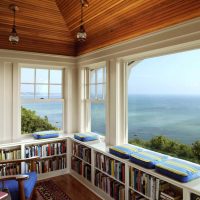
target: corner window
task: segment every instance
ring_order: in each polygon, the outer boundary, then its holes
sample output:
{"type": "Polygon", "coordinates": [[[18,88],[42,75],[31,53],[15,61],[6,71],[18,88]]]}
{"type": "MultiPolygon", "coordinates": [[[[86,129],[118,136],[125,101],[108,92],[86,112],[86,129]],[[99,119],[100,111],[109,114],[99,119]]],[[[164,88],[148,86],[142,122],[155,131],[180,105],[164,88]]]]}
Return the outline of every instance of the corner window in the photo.
{"type": "Polygon", "coordinates": [[[105,99],[106,95],[106,67],[101,67],[96,69],[89,69],[89,92],[88,97],[90,109],[89,108],[90,112],[91,131],[97,133],[102,134],[100,135],[105,135],[106,129],[106,117],[105,119],[106,113],[105,99]]]}
{"type": "Polygon", "coordinates": [[[23,67],[21,70],[21,130],[21,134],[27,134],[39,131],[50,130],[63,130],[63,112],[64,108],[63,87],[63,69],[51,69],[31,68],[27,68],[23,67]]]}
{"type": "Polygon", "coordinates": [[[200,164],[200,133],[199,135],[200,125],[199,121],[200,117],[200,63],[200,50],[194,50],[168,55],[146,59],[139,62],[134,62],[129,65],[128,94],[128,136],[129,142],[159,152],[183,159],[198,163],[200,164]]]}

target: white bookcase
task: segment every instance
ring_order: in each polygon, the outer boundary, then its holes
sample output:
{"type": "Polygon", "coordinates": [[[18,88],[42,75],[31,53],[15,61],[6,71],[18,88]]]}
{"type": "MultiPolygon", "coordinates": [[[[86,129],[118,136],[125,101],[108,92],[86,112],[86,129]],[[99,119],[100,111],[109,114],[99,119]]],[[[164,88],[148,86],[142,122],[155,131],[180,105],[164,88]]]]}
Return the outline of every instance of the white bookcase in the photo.
{"type": "MultiPolygon", "coordinates": [[[[129,162],[129,160],[119,158],[109,153],[109,147],[105,145],[105,143],[101,141],[83,142],[74,139],[73,135],[63,135],[57,138],[41,140],[29,139],[25,139],[20,141],[4,143],[0,144],[0,151],[3,150],[10,151],[8,150],[19,149],[21,150],[21,158],[25,158],[26,147],[30,146],[46,144],[59,142],[64,141],[66,142],[67,152],[63,154],[55,156],[66,156],[66,168],[64,169],[52,171],[46,173],[38,174],[38,180],[61,175],[69,173],[79,181],[99,196],[104,199],[109,200],[113,199],[110,195],[100,188],[95,186],[95,175],[97,171],[101,173],[106,177],[109,177],[113,180],[120,185],[124,186],[124,199],[129,200],[129,191],[132,190],[144,197],[146,199],[152,200],[150,196],[145,195],[134,188],[130,186],[129,178],[130,179],[129,169],[132,168],[136,169],[153,177],[162,181],[165,181],[181,189],[183,197],[183,200],[190,200],[191,193],[195,194],[200,196],[200,179],[196,179],[190,182],[186,183],[181,183],[162,175],[155,172],[155,170],[150,170],[137,165],[133,163],[129,162]],[[118,176],[110,173],[102,168],[97,166],[96,159],[97,154],[107,158],[116,162],[114,163],[120,163],[124,165],[124,169],[125,171],[123,176],[124,180],[119,179],[119,174],[118,176]],[[73,157],[78,160],[85,165],[87,165],[90,167],[91,175],[91,180],[89,180],[82,175],[81,175],[71,168],[72,165],[71,160],[73,157]],[[86,149],[88,149],[91,155],[91,159],[89,162],[72,151],[73,143],[81,145],[86,149]]],[[[53,155],[46,158],[51,158],[56,155],[53,155]]],[[[26,168],[22,165],[22,171],[26,168]]],[[[1,168],[1,162],[0,165],[1,168]]]]}

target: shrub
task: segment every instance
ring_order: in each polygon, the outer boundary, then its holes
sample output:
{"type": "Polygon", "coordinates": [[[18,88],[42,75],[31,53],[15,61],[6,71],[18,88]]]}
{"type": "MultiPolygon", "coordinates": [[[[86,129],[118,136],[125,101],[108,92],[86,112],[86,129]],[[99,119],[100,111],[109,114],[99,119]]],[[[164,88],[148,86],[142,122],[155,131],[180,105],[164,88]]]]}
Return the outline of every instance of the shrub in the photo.
{"type": "Polygon", "coordinates": [[[48,118],[46,116],[43,118],[39,116],[34,112],[36,111],[32,111],[28,109],[22,107],[21,112],[21,128],[22,134],[26,134],[35,132],[39,131],[52,130],[57,130],[57,128],[53,126],[53,125],[49,123],[48,118]]]}
{"type": "Polygon", "coordinates": [[[147,141],[139,139],[138,138],[129,142],[129,143],[133,144],[149,149],[175,157],[187,160],[198,163],[200,164],[200,141],[197,141],[193,144],[192,145],[182,144],[178,142],[172,140],[166,137],[161,135],[162,136],[157,136],[153,137],[150,141],[147,141]]]}
{"type": "Polygon", "coordinates": [[[198,141],[196,141],[196,142],[192,144],[192,150],[197,159],[200,160],[200,140],[198,141]]]}

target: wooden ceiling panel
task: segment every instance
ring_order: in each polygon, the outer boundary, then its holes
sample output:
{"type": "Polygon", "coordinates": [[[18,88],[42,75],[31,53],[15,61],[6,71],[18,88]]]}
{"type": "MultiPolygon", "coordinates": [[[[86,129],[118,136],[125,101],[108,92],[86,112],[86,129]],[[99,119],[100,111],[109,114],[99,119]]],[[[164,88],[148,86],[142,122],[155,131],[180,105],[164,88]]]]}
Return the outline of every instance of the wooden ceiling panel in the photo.
{"type": "MultiPolygon", "coordinates": [[[[133,6],[130,5],[130,9],[122,8],[125,10],[123,15],[119,10],[120,16],[116,14],[112,16],[105,15],[105,19],[102,15],[102,19],[100,22],[100,15],[95,20],[100,23],[94,23],[94,20],[92,20],[87,23],[85,23],[85,27],[88,34],[88,40],[84,43],[79,43],[77,46],[77,52],[80,54],[78,55],[90,52],[97,49],[136,37],[155,31],[183,22],[187,20],[195,18],[200,16],[200,0],[178,0],[174,1],[170,0],[159,0],[150,2],[147,0],[143,4],[139,4],[143,1],[131,3],[132,5],[138,3],[138,6],[135,11],[133,6]]],[[[122,10],[121,6],[120,10],[122,10]]]]}
{"type": "Polygon", "coordinates": [[[89,7],[84,9],[84,24],[88,37],[86,43],[78,43],[76,40],[76,33],[78,32],[80,24],[80,0],[0,0],[0,48],[14,49],[18,50],[39,52],[74,56],[84,54],[100,48],[133,38],[177,24],[200,16],[200,0],[89,0],[89,7]],[[9,5],[14,3],[17,4],[20,9],[16,16],[17,30],[20,40],[19,45],[15,46],[10,45],[8,41],[8,37],[12,27],[13,17],[12,12],[8,9],[9,5]]]}
{"type": "Polygon", "coordinates": [[[44,53],[51,54],[64,55],[73,55],[75,54],[74,49],[74,43],[61,43],[50,41],[40,40],[32,38],[32,40],[29,36],[29,38],[23,37],[21,38],[21,42],[16,46],[9,43],[10,42],[6,43],[4,42],[8,39],[7,34],[0,34],[0,49],[7,49],[23,51],[31,52],[44,53]],[[66,53],[67,51],[67,54],[66,53]]]}
{"type": "Polygon", "coordinates": [[[0,47],[3,46],[10,48],[11,45],[9,44],[8,37],[12,27],[13,19],[13,14],[8,8],[10,4],[15,4],[19,6],[19,10],[16,14],[16,18],[17,32],[20,38],[19,45],[11,47],[12,49],[21,50],[23,46],[23,51],[34,51],[38,52],[49,53],[49,52],[57,54],[71,55],[74,56],[75,54],[75,49],[74,47],[75,43],[74,38],[66,25],[65,21],[59,10],[55,1],[53,0],[0,0],[0,28],[1,38],[4,35],[4,40],[0,47]],[[55,48],[50,50],[46,48],[46,44],[52,44],[52,46],[56,46],[56,42],[59,45],[55,48]],[[7,35],[7,40],[5,38],[6,33],[7,35]],[[66,49],[64,54],[63,49],[66,49]],[[61,49],[59,54],[59,48],[61,49]],[[31,41],[35,41],[34,43],[31,41]]]}

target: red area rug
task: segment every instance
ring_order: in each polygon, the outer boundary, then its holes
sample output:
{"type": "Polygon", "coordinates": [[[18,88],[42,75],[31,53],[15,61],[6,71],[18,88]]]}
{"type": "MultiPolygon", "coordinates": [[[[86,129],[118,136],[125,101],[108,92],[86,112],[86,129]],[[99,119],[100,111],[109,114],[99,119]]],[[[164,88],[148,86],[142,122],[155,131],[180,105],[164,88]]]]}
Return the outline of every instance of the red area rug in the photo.
{"type": "Polygon", "coordinates": [[[59,186],[54,183],[55,182],[51,180],[48,180],[44,181],[37,183],[36,188],[35,187],[37,194],[38,198],[35,199],[46,200],[71,200],[71,199],[65,192],[61,190],[59,186]]]}

